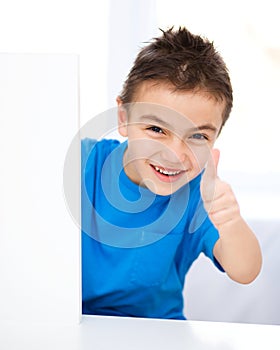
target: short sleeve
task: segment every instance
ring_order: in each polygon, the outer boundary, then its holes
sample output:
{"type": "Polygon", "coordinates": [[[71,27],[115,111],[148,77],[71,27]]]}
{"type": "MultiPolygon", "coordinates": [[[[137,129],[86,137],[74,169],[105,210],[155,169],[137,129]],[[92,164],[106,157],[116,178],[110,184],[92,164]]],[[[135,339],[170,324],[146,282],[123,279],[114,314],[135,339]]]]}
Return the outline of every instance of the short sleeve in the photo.
{"type": "Polygon", "coordinates": [[[224,270],[215,257],[213,253],[213,250],[216,243],[220,237],[218,231],[215,227],[210,220],[208,216],[207,217],[203,225],[203,252],[208,258],[212,260],[215,265],[220,271],[224,272],[224,270]]]}
{"type": "Polygon", "coordinates": [[[82,140],[81,141],[81,168],[84,169],[85,169],[86,164],[89,156],[91,152],[97,141],[95,139],[86,138],[82,140]]]}
{"type": "Polygon", "coordinates": [[[200,193],[200,186],[201,176],[199,176],[196,182],[193,183],[191,195],[192,197],[192,203],[190,211],[191,217],[189,224],[188,231],[190,235],[194,235],[196,238],[196,245],[195,247],[197,256],[202,253],[209,258],[220,271],[225,271],[214,256],[213,251],[215,245],[219,238],[220,238],[219,233],[209,218],[208,214],[205,209],[200,193]]]}

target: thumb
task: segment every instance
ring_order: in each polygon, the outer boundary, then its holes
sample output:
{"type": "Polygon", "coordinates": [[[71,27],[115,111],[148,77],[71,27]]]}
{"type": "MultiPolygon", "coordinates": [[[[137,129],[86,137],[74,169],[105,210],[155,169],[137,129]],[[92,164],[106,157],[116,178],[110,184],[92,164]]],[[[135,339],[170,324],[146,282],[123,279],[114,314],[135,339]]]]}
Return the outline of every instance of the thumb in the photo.
{"type": "Polygon", "coordinates": [[[219,162],[220,156],[220,151],[217,149],[212,149],[207,163],[205,169],[203,177],[210,181],[210,180],[214,180],[217,176],[217,170],[219,162]]]}
{"type": "Polygon", "coordinates": [[[215,181],[217,178],[217,171],[220,155],[220,151],[217,149],[212,149],[202,177],[201,184],[201,192],[203,199],[208,201],[213,199],[214,194],[215,190],[215,181]]]}
{"type": "Polygon", "coordinates": [[[212,149],[212,157],[214,168],[215,166],[216,175],[217,177],[217,174],[218,170],[217,172],[220,157],[220,153],[219,149],[212,149]]]}

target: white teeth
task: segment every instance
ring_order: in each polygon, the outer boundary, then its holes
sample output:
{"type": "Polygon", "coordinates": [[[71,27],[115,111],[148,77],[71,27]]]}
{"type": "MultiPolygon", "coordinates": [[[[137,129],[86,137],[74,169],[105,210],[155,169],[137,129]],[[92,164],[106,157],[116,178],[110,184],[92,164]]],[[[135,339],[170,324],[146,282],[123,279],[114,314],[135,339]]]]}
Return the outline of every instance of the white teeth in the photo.
{"type": "Polygon", "coordinates": [[[155,167],[154,166],[155,170],[165,175],[172,176],[178,175],[181,171],[180,170],[178,171],[172,171],[174,172],[170,171],[164,170],[156,166],[155,167]]]}

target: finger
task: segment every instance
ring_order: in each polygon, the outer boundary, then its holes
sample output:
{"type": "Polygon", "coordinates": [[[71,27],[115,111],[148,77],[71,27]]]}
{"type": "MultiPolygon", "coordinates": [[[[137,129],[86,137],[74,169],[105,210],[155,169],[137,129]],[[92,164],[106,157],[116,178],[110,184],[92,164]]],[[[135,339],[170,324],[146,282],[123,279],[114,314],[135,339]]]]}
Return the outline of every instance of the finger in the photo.
{"type": "Polygon", "coordinates": [[[239,207],[237,206],[233,207],[226,208],[215,212],[210,212],[209,215],[210,219],[216,227],[224,224],[227,222],[234,220],[239,213],[239,207]]]}
{"type": "Polygon", "coordinates": [[[233,200],[229,200],[226,195],[223,195],[219,197],[208,203],[209,202],[204,202],[205,206],[209,206],[208,214],[209,213],[214,213],[232,208],[234,207],[235,203],[233,200]]]}
{"type": "MultiPolygon", "coordinates": [[[[233,192],[230,185],[226,183],[219,180],[217,180],[216,185],[215,197],[210,211],[209,212],[213,213],[228,209],[231,210],[236,211],[234,210],[239,210],[239,205],[233,192]]],[[[207,201],[206,204],[208,204],[207,201]]]]}

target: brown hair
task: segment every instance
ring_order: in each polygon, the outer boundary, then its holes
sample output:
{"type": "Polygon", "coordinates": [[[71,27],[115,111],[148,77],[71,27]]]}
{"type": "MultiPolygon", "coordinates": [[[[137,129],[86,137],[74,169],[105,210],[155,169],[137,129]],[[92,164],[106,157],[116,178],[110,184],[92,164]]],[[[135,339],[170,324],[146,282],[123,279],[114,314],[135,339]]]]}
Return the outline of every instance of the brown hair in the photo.
{"type": "Polygon", "coordinates": [[[183,27],[175,31],[173,27],[165,31],[162,30],[162,36],[153,39],[148,45],[141,49],[125,82],[121,93],[120,98],[124,104],[133,102],[133,100],[141,83],[145,81],[153,81],[156,83],[163,83],[172,84],[175,90],[200,92],[204,92],[215,98],[219,101],[225,101],[225,109],[223,115],[223,126],[228,118],[232,107],[233,96],[232,95],[232,88],[227,68],[222,58],[209,40],[193,34],[183,27]]]}

